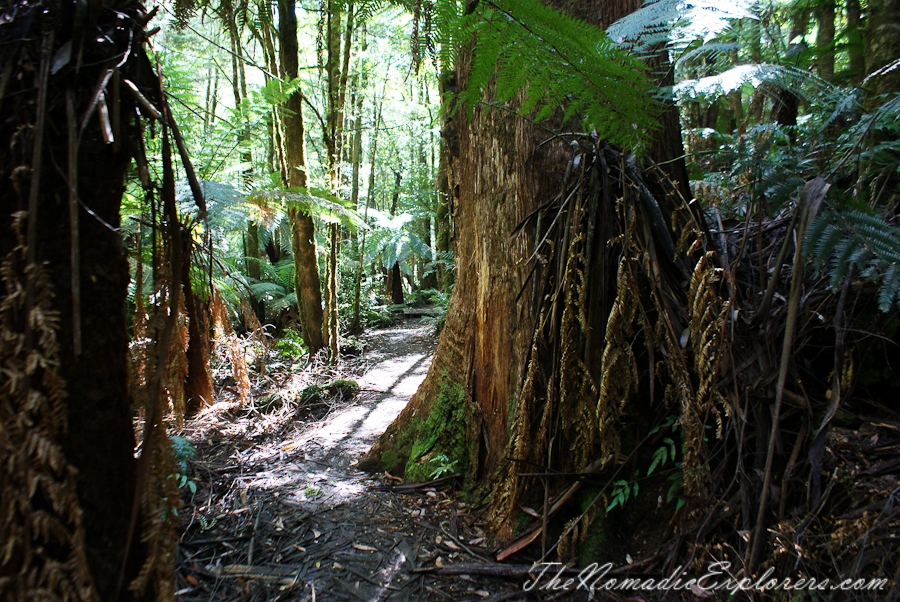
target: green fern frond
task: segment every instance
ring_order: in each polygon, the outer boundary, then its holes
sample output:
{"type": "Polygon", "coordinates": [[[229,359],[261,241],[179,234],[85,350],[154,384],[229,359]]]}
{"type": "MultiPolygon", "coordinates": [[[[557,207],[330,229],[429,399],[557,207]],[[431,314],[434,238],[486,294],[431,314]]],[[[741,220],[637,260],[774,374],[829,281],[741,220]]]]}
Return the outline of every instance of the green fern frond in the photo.
{"type": "Polygon", "coordinates": [[[356,230],[369,228],[356,211],[344,206],[344,201],[322,189],[312,188],[291,188],[289,189],[255,192],[248,196],[260,199],[278,199],[298,207],[303,211],[330,223],[340,223],[344,226],[356,230]]]}
{"type": "Polygon", "coordinates": [[[851,265],[855,265],[861,276],[873,281],[880,281],[878,296],[879,308],[886,313],[895,302],[900,302],[900,230],[878,216],[851,209],[825,206],[808,231],[802,247],[804,254],[811,259],[819,272],[827,264],[829,284],[833,289],[839,288],[847,276],[851,265]]]}
{"type": "MultiPolygon", "coordinates": [[[[232,230],[243,228],[253,211],[252,203],[248,202],[243,194],[232,185],[213,181],[200,180],[199,184],[207,203],[207,219],[211,227],[220,230],[232,230]]],[[[178,181],[176,185],[176,201],[181,215],[187,215],[196,216],[197,210],[189,184],[185,181],[178,181]]]]}
{"type": "Polygon", "coordinates": [[[610,25],[607,29],[607,34],[620,46],[631,51],[639,53],[659,44],[668,44],[669,36],[680,16],[682,0],[660,0],[645,3],[643,7],[610,25]]]}
{"type": "Polygon", "coordinates": [[[534,110],[540,118],[559,110],[571,116],[581,115],[584,128],[596,130],[599,136],[629,148],[638,148],[655,125],[648,115],[652,104],[649,95],[650,87],[639,59],[613,44],[605,33],[594,27],[545,6],[535,0],[521,1],[499,0],[494,2],[480,2],[470,15],[461,15],[455,10],[437,10],[437,18],[453,18],[440,40],[446,48],[457,48],[473,43],[468,84],[458,97],[471,112],[480,101],[501,106],[520,93],[524,99],[519,112],[529,117],[534,110]]]}
{"type": "Polygon", "coordinates": [[[257,298],[280,297],[285,295],[284,287],[278,284],[271,282],[258,282],[250,284],[249,288],[252,294],[257,298]]]}
{"type": "Polygon", "coordinates": [[[731,53],[738,50],[741,46],[740,44],[723,42],[712,42],[707,44],[702,44],[699,46],[681,54],[675,62],[676,66],[689,63],[702,58],[710,62],[714,62],[724,58],[730,59],[731,53]]]}

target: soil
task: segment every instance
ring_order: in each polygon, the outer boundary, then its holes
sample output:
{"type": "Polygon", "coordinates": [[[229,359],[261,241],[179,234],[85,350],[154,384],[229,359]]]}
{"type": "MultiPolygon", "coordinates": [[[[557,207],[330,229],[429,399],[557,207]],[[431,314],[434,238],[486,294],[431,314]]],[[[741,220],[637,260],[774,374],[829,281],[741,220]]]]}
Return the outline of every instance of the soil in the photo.
{"type": "MultiPolygon", "coordinates": [[[[371,475],[355,470],[354,464],[403,408],[426,375],[437,342],[429,326],[410,321],[362,336],[366,351],[335,369],[270,363],[271,372],[254,375],[253,401],[242,406],[235,401],[222,401],[185,424],[181,434],[192,442],[197,453],[181,478],[185,527],[179,548],[177,601],[186,602],[214,600],[295,600],[299,601],[358,600],[374,602],[382,600],[552,600],[547,592],[523,591],[528,568],[497,564],[479,523],[479,509],[461,502],[454,493],[455,478],[443,478],[427,484],[404,484],[390,474],[371,475]],[[312,382],[325,383],[336,378],[355,379],[361,388],[356,394],[334,390],[332,395],[306,397],[297,394],[312,382]]],[[[227,398],[230,387],[224,386],[221,396],[227,398]]]]}

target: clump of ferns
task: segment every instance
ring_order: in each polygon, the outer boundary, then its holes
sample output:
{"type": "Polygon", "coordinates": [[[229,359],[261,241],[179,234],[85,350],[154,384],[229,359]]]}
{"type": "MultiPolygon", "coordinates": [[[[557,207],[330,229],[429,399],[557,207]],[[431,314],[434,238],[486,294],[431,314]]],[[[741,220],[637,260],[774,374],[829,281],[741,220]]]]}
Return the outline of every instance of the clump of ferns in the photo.
{"type": "Polygon", "coordinates": [[[819,273],[827,272],[829,287],[838,291],[853,267],[862,278],[878,283],[877,301],[881,311],[888,312],[895,302],[900,303],[900,229],[878,215],[858,209],[829,203],[825,205],[811,225],[804,239],[802,249],[805,256],[810,258],[819,273]]]}

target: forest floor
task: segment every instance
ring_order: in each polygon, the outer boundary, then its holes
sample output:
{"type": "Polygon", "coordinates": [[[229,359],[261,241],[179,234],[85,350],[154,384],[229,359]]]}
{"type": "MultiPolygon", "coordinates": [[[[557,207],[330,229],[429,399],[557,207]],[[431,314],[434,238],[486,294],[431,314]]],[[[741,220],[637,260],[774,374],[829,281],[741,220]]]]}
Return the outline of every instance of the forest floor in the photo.
{"type": "Polygon", "coordinates": [[[366,351],[326,374],[321,367],[282,366],[252,377],[252,401],[242,404],[227,399],[233,387],[221,387],[223,400],[184,424],[181,435],[191,441],[197,454],[186,462],[182,483],[184,528],[179,547],[176,599],[182,602],[289,600],[305,601],[354,600],[373,602],[384,600],[550,600],[546,592],[526,592],[524,570],[498,569],[478,522],[478,510],[461,502],[449,491],[454,479],[441,479],[428,484],[404,484],[389,474],[371,475],[356,470],[353,466],[407,403],[426,375],[436,343],[430,327],[410,321],[361,336],[366,351]],[[330,378],[356,379],[361,389],[356,395],[336,390],[331,395],[309,396],[301,393],[311,382],[324,383],[330,378]]]}

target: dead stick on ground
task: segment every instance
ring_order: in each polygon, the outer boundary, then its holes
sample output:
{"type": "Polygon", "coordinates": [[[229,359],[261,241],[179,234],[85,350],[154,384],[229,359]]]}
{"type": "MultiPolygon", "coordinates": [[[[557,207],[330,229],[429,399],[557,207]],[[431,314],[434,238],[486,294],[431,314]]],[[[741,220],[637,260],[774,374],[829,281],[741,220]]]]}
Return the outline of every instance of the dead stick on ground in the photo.
{"type": "Polygon", "coordinates": [[[253,531],[249,544],[248,559],[248,565],[253,565],[253,560],[255,541],[257,530],[261,515],[262,509],[262,504],[258,509],[256,517],[254,522],[253,531]]]}

